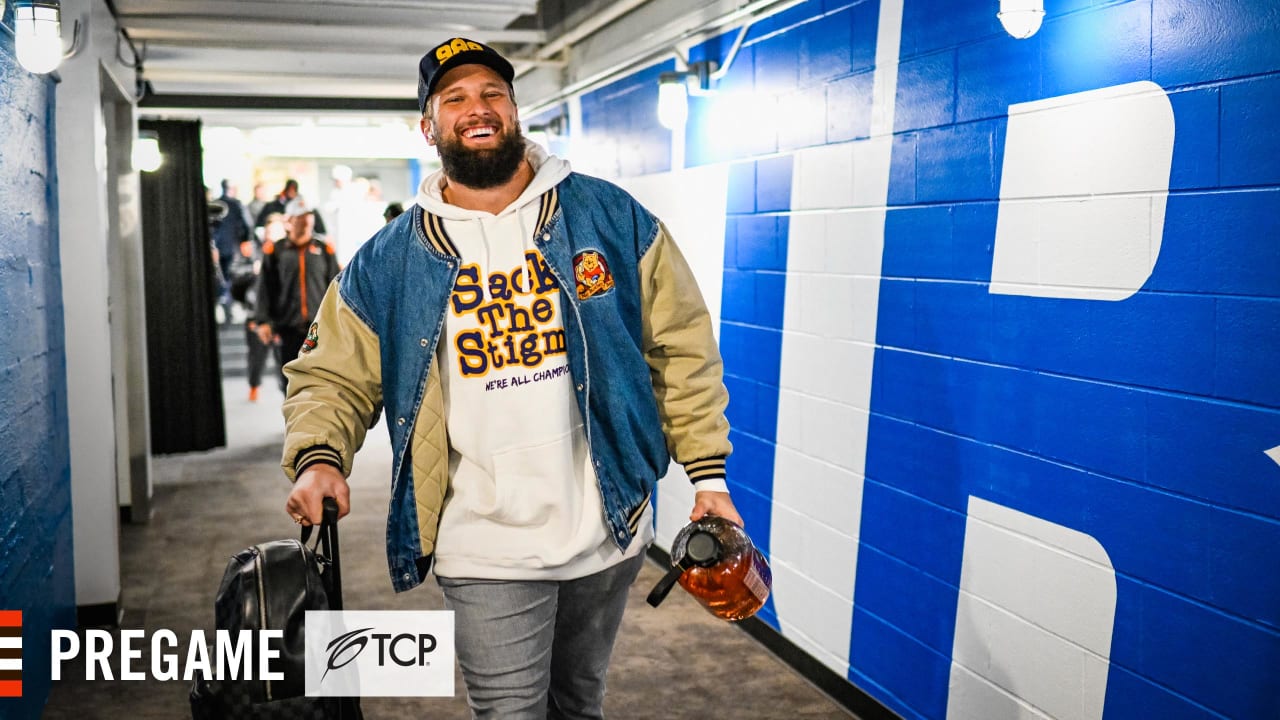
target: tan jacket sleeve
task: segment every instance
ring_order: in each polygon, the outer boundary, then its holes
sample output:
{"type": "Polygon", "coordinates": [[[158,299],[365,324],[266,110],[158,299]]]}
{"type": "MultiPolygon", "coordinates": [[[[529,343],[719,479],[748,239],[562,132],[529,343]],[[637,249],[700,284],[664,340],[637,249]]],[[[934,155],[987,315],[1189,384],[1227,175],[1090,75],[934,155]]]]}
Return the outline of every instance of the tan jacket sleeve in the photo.
{"type": "Polygon", "coordinates": [[[343,302],[336,281],[330,284],[308,336],[307,344],[296,360],[286,365],[284,371],[288,384],[288,393],[283,405],[286,429],[282,466],[290,480],[296,479],[296,467],[303,462],[319,459],[340,465],[345,476],[350,474],[354,455],[363,443],[366,432],[375,419],[382,401],[379,337],[343,302]]]}
{"type": "Polygon", "coordinates": [[[643,345],[669,451],[694,482],[724,477],[724,461],[732,449],[729,439],[729,425],[724,413],[728,402],[728,394],[723,382],[723,363],[712,328],[712,321],[691,269],[664,226],[659,226],[658,235],[640,262],[643,324],[643,345]]]}

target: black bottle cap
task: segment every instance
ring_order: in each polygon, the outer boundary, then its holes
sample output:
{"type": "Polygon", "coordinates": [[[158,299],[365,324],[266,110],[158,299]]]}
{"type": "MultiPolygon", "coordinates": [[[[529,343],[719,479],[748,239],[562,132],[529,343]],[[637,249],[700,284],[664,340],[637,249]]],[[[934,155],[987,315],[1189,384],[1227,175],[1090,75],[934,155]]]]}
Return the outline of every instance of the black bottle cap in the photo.
{"type": "Polygon", "coordinates": [[[692,563],[702,567],[706,567],[714,564],[719,561],[721,552],[719,543],[713,535],[704,531],[693,532],[687,543],[685,550],[685,556],[692,563]]]}

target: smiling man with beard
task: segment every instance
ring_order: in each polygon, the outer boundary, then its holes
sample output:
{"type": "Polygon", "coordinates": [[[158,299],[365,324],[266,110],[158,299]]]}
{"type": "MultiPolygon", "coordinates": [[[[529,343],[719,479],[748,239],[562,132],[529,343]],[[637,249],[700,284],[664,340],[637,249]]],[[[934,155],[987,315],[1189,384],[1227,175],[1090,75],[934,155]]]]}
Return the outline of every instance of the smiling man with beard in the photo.
{"type": "Polygon", "coordinates": [[[651,495],[673,456],[696,487],[691,520],[712,513],[742,523],[725,484],[725,459],[731,450],[720,357],[705,304],[685,260],[661,223],[621,188],[571,171],[567,163],[521,137],[510,62],[483,44],[457,37],[427,52],[419,65],[420,128],[441,157],[442,170],[422,181],[416,204],[365,243],[326,295],[304,355],[289,365],[284,470],[296,483],[285,508],[302,525],[320,522],[322,497],[337,497],[342,516],[350,510],[346,475],[380,406],[385,407],[394,455],[386,548],[393,587],[400,592],[416,587],[433,570],[455,620],[458,659],[476,718],[601,718],[606,672],[628,592],[653,537],[651,495]]]}

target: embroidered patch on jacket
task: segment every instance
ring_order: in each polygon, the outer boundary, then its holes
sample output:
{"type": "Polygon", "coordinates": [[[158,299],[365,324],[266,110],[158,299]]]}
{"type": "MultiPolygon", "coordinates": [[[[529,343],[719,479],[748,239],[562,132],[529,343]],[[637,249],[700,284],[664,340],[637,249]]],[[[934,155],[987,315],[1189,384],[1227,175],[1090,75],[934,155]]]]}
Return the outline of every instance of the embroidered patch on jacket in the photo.
{"type": "Polygon", "coordinates": [[[309,329],[306,337],[300,349],[301,353],[305,354],[316,348],[318,343],[318,323],[312,323],[309,329]]]}
{"type": "Polygon", "coordinates": [[[574,259],[574,270],[577,294],[580,300],[585,300],[599,294],[606,292],[614,287],[614,280],[610,271],[605,257],[597,251],[585,251],[576,255],[574,259]]]}

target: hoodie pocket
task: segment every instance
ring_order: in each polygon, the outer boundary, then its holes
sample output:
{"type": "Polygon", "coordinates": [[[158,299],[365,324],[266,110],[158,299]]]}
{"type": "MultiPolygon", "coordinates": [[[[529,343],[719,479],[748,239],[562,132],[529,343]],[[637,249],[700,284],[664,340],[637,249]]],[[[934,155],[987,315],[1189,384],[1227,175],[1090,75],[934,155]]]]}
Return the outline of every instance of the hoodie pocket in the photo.
{"type": "Polygon", "coordinates": [[[575,484],[573,430],[546,442],[496,453],[493,460],[496,501],[490,518],[496,522],[519,526],[540,526],[552,521],[554,517],[572,511],[578,500],[578,494],[572,489],[575,484]]]}

